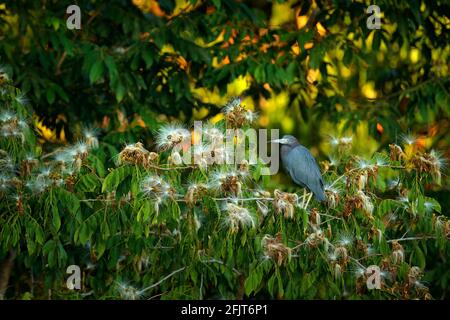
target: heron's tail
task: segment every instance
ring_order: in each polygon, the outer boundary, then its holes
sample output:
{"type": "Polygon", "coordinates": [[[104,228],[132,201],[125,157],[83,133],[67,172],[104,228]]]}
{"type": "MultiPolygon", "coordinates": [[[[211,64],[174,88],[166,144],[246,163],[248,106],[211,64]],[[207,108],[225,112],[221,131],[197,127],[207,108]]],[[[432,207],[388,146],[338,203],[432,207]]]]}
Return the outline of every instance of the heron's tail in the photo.
{"type": "Polygon", "coordinates": [[[318,202],[322,202],[326,201],[326,197],[325,194],[323,190],[319,189],[320,190],[317,190],[313,192],[315,196],[316,200],[320,201],[318,202]]]}

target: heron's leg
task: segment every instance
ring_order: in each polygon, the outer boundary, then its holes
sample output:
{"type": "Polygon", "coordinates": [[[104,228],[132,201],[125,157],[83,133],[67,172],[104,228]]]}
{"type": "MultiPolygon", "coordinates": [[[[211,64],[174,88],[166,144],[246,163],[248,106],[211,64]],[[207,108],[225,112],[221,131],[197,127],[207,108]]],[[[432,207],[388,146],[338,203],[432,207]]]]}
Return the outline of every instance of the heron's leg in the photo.
{"type": "Polygon", "coordinates": [[[301,206],[304,210],[305,206],[304,208],[306,196],[306,188],[304,188],[304,190],[302,198],[302,204],[301,206]]]}
{"type": "Polygon", "coordinates": [[[307,205],[308,206],[313,194],[311,191],[309,194],[309,196],[304,209],[306,210],[307,209],[307,205]]]}

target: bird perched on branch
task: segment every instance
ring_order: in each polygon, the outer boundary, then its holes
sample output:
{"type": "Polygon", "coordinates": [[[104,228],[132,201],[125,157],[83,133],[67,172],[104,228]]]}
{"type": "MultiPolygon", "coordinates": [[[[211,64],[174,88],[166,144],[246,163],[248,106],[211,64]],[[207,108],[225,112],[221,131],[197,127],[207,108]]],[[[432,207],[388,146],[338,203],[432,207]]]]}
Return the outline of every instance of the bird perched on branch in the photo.
{"type": "Polygon", "coordinates": [[[327,200],[324,191],[324,186],[320,170],[314,158],[307,148],[301,145],[294,136],[286,135],[280,139],[272,140],[271,143],[279,143],[281,146],[280,151],[282,164],[284,168],[295,183],[310,190],[314,194],[316,199],[321,202],[327,200]]]}

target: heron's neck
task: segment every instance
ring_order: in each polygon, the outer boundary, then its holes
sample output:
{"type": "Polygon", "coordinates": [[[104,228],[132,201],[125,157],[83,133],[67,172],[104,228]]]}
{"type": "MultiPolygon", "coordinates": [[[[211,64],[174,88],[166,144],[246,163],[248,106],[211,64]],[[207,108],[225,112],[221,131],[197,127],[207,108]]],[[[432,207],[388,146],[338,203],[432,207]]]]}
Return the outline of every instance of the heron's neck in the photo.
{"type": "Polygon", "coordinates": [[[282,144],[280,149],[280,153],[282,160],[293,148],[294,147],[290,145],[286,145],[282,144]]]}

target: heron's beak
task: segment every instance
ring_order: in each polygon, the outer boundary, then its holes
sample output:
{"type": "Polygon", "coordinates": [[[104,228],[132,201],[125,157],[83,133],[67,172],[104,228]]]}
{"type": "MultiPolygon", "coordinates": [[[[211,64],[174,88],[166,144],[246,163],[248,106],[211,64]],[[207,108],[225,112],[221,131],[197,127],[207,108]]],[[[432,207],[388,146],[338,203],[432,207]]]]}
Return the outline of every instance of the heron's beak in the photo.
{"type": "Polygon", "coordinates": [[[276,143],[283,144],[287,143],[286,139],[273,139],[275,140],[270,140],[269,143],[276,143]]]}

